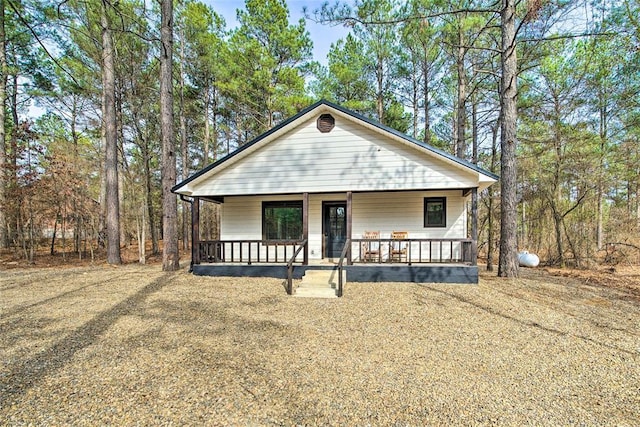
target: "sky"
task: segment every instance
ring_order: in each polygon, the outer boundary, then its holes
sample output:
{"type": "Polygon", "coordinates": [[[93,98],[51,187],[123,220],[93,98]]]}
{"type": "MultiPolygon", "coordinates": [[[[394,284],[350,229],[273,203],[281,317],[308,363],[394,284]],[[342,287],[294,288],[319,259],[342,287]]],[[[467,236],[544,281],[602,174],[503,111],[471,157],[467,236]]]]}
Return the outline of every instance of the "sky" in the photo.
{"type": "MultiPolygon", "coordinates": [[[[332,43],[348,35],[349,29],[342,26],[333,26],[317,24],[307,19],[306,27],[313,42],[313,59],[324,65],[327,63],[326,58],[332,43]]],[[[244,0],[202,0],[206,3],[213,7],[214,10],[225,18],[228,30],[237,26],[236,15],[236,9],[244,9],[244,0]]],[[[303,9],[305,6],[310,14],[328,0],[286,0],[290,14],[290,23],[297,23],[300,18],[304,18],[303,9]]],[[[330,0],[330,4],[334,3],[334,0],[330,0]]]]}

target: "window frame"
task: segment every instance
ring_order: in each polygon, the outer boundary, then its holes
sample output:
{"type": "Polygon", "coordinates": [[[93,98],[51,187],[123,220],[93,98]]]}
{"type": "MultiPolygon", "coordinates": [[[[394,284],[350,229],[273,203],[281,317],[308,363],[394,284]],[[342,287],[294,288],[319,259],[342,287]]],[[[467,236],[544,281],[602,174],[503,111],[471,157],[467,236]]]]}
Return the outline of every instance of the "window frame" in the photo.
{"type": "Polygon", "coordinates": [[[303,200],[281,200],[277,201],[263,201],[261,210],[262,216],[262,241],[288,241],[295,240],[300,241],[303,237],[303,204],[303,200]],[[294,239],[272,238],[267,238],[267,225],[266,210],[275,208],[298,208],[300,211],[300,236],[294,239]]]}
{"type": "Polygon", "coordinates": [[[423,219],[425,228],[447,228],[447,208],[446,197],[439,196],[441,197],[425,197],[424,200],[423,219]],[[428,223],[428,206],[432,203],[442,203],[442,221],[436,224],[428,223]]]}

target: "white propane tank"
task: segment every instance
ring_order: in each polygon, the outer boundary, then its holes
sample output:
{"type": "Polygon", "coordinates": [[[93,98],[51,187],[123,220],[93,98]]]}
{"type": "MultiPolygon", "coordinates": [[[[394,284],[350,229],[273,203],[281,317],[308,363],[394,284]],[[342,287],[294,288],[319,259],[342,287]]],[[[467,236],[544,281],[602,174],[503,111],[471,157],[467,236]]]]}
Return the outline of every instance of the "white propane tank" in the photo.
{"type": "Polygon", "coordinates": [[[518,254],[518,258],[519,264],[520,266],[529,267],[537,267],[539,264],[539,258],[537,255],[530,253],[527,251],[523,251],[518,254]]]}

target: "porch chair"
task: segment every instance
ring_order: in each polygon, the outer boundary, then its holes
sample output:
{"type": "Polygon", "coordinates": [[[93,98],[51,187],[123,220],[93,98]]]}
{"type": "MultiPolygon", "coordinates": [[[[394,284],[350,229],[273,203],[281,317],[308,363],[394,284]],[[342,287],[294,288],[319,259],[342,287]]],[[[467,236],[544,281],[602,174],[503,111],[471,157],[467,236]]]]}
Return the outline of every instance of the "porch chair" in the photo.
{"type": "Polygon", "coordinates": [[[391,236],[391,241],[389,247],[389,262],[407,262],[407,243],[409,243],[404,240],[408,239],[408,232],[404,231],[392,231],[391,236]]]}
{"type": "Polygon", "coordinates": [[[361,243],[361,257],[363,262],[375,262],[380,260],[380,244],[379,240],[380,236],[380,231],[364,231],[363,235],[363,239],[368,240],[361,243]]]}

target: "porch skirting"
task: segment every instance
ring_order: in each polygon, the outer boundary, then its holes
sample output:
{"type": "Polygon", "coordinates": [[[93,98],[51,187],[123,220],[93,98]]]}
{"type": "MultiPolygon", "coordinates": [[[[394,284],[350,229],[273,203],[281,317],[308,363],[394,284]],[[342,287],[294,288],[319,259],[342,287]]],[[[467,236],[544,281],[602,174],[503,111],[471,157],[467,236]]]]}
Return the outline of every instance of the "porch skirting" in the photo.
{"type": "MultiPolygon", "coordinates": [[[[366,265],[344,265],[348,282],[398,282],[478,284],[478,266],[453,264],[449,265],[408,265],[398,264],[394,265],[374,264],[366,265]]],[[[203,276],[254,277],[269,277],[287,279],[287,269],[286,265],[270,264],[249,265],[243,264],[194,264],[192,274],[203,276]]],[[[307,270],[329,270],[336,268],[330,265],[325,266],[319,265],[296,265],[293,270],[293,279],[301,279],[307,270]]]]}

